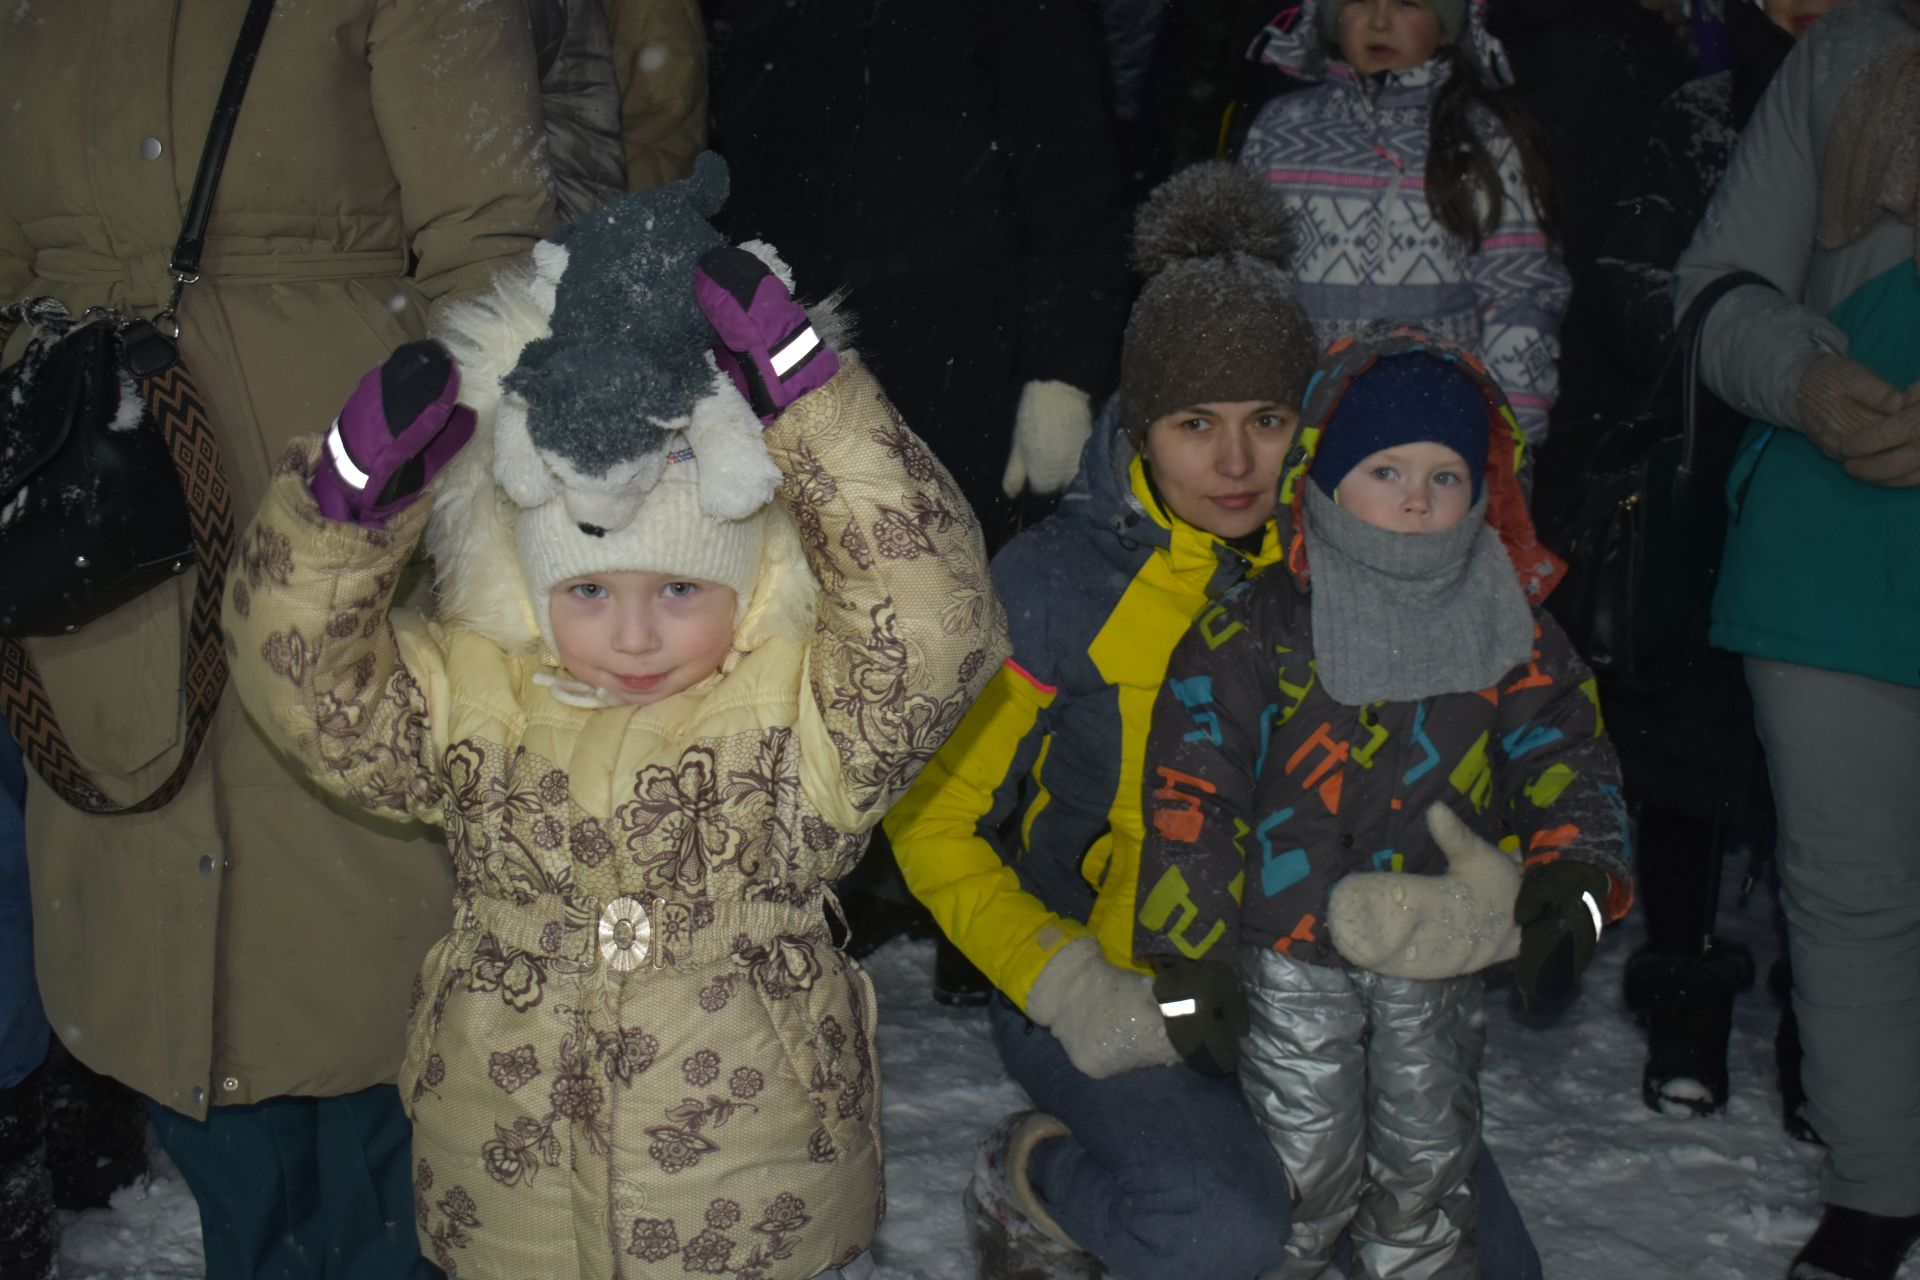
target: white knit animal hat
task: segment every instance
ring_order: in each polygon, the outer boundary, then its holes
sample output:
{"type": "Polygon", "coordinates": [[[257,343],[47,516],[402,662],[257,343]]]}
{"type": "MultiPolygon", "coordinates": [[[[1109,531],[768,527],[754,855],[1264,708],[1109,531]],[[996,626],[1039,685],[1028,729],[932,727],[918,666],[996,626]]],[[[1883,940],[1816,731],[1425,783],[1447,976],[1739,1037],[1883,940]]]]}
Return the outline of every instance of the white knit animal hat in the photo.
{"type": "Polygon", "coordinates": [[[521,568],[541,634],[556,651],[549,601],[553,587],[574,578],[611,572],[649,572],[682,576],[727,586],[735,591],[742,611],[748,606],[760,570],[767,509],[741,519],[719,519],[707,513],[699,499],[698,463],[690,458],[668,465],[626,526],[612,531],[575,520],[566,502],[559,497],[519,513],[515,530],[521,568]]]}

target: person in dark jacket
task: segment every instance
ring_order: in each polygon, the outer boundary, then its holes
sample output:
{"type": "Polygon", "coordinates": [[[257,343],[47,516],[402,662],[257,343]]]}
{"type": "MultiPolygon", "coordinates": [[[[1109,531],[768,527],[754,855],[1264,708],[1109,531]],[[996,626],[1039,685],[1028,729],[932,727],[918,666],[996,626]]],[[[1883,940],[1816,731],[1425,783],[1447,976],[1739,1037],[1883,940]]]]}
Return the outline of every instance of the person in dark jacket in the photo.
{"type": "MultiPolygon", "coordinates": [[[[1648,942],[1627,965],[1626,999],[1648,1022],[1649,1054],[1643,1074],[1643,1097],[1649,1107],[1675,1113],[1713,1114],[1725,1107],[1730,1091],[1726,1057],[1735,997],[1755,976],[1745,947],[1713,937],[1720,862],[1736,835],[1757,840],[1769,805],[1751,708],[1737,657],[1703,650],[1683,681],[1659,692],[1607,687],[1609,711],[1630,797],[1639,812],[1641,845],[1652,853],[1639,866],[1648,942]]],[[[1725,7],[1724,24],[1733,67],[1683,84],[1661,104],[1643,155],[1614,208],[1615,223],[1586,279],[1612,363],[1626,374],[1627,395],[1669,405],[1672,386],[1658,386],[1674,344],[1673,270],[1731,160],[1737,139],[1800,32],[1843,0],[1737,0],[1725,7]]],[[[1800,1080],[1797,1025],[1789,1005],[1783,1013],[1776,1044],[1784,1123],[1796,1137],[1812,1139],[1800,1080]]],[[[1720,402],[1703,397],[1703,429],[1731,443],[1741,424],[1720,402]]],[[[1772,984],[1783,989],[1789,979],[1781,966],[1772,984]]]]}
{"type": "Polygon", "coordinates": [[[801,277],[844,280],[870,363],[968,496],[992,540],[1023,491],[1055,496],[1071,481],[1097,404],[1112,388],[1128,297],[1123,261],[1125,212],[1099,17],[1084,0],[979,0],[963,5],[925,5],[896,0],[712,0],[707,5],[713,66],[713,146],[729,158],[734,192],[720,219],[736,240],[759,236],[776,245],[801,277]]]}
{"type": "Polygon", "coordinates": [[[1620,372],[1603,358],[1607,349],[1597,328],[1606,319],[1593,296],[1588,274],[1611,222],[1613,202],[1660,103],[1694,72],[1689,51],[1667,19],[1633,0],[1487,0],[1487,27],[1505,46],[1511,64],[1515,93],[1534,122],[1547,156],[1555,193],[1554,211],[1564,259],[1573,279],[1573,291],[1562,326],[1561,389],[1554,416],[1555,430],[1573,431],[1594,413],[1611,408],[1620,372]]]}
{"type": "Polygon", "coordinates": [[[1173,653],[1154,710],[1142,782],[1149,819],[1137,890],[1139,949],[1179,991],[1207,991],[1237,968],[1249,1015],[1237,1048],[1240,1087],[1290,1178],[1294,1223],[1281,1278],[1319,1276],[1350,1227],[1359,1275],[1480,1276],[1473,1173],[1481,1145],[1478,1068],[1485,1037],[1480,970],[1517,954],[1516,985],[1530,1006],[1558,1001],[1631,898],[1626,811],[1591,675],[1539,601],[1559,569],[1534,541],[1517,478],[1517,423],[1488,373],[1469,353],[1405,328],[1333,345],[1316,373],[1282,493],[1294,516],[1286,570],[1254,578],[1203,612],[1173,653]]]}

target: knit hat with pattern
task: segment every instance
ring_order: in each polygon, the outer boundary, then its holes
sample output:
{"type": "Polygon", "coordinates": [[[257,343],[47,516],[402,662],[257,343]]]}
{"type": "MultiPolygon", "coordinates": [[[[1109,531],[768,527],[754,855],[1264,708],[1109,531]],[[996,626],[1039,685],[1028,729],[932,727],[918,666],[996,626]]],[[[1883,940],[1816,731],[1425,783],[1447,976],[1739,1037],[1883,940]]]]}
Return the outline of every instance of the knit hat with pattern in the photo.
{"type": "Polygon", "coordinates": [[[515,526],[521,565],[543,637],[554,648],[549,601],[552,587],[582,575],[628,571],[673,574],[720,584],[735,590],[742,611],[750,600],[760,569],[766,508],[741,520],[726,520],[709,515],[699,502],[697,462],[689,458],[668,465],[627,526],[611,531],[575,521],[563,500],[556,498],[520,513],[515,526]]]}
{"type": "Polygon", "coordinates": [[[1149,278],[1132,310],[1124,339],[1119,397],[1122,427],[1137,448],[1155,418],[1191,406],[1211,402],[1266,401],[1297,409],[1319,352],[1311,324],[1293,289],[1289,269],[1294,240],[1291,219],[1277,192],[1260,178],[1224,161],[1197,164],[1171,177],[1150,195],[1136,219],[1133,248],[1134,266],[1149,278]]]}

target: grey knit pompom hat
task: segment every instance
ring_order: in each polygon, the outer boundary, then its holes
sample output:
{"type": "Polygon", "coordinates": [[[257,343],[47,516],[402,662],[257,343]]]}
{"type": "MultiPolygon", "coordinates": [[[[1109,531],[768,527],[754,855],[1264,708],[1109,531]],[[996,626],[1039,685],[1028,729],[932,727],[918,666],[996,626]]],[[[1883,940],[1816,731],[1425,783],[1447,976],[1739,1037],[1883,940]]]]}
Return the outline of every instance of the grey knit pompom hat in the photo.
{"type": "Polygon", "coordinates": [[[1292,220],[1277,192],[1260,178],[1224,161],[1209,161],[1187,168],[1156,187],[1137,215],[1132,250],[1134,267],[1149,278],[1132,310],[1124,339],[1119,396],[1122,428],[1138,447],[1151,423],[1164,414],[1207,402],[1266,401],[1297,408],[1318,356],[1318,342],[1291,284],[1292,220]]]}

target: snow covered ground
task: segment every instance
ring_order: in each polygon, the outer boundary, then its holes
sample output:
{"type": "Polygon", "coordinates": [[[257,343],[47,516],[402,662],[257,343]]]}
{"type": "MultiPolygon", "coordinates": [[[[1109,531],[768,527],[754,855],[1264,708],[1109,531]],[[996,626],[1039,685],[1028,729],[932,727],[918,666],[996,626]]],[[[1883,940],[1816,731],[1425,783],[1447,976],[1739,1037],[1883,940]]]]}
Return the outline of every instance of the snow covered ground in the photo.
{"type": "MultiPolygon", "coordinates": [[[[1540,1248],[1550,1280],[1620,1280],[1624,1277],[1767,1280],[1782,1276],[1793,1252],[1815,1224],[1818,1151],[1787,1138],[1779,1127],[1770,1060],[1775,1008],[1761,989],[1739,1001],[1731,1053],[1733,1099],[1725,1115],[1705,1120],[1655,1116],[1638,1100],[1642,1035],[1620,1003],[1619,978],[1637,929],[1630,923],[1607,938],[1578,1003],[1550,1027],[1521,1024],[1504,988],[1490,994],[1491,1040],[1484,1077],[1488,1136],[1540,1248]]],[[[946,1010],[927,999],[933,951],[930,943],[896,941],[869,961],[881,993],[890,1212],[877,1246],[883,1280],[972,1280],[972,1263],[958,1206],[975,1134],[1024,1099],[1000,1074],[981,1011],[946,1010]]],[[[66,1280],[130,1280],[202,1276],[197,1217],[182,1182],[158,1154],[152,1183],[118,1192],[111,1209],[68,1216],[61,1249],[66,1280]]],[[[1723,932],[1750,943],[1763,974],[1777,950],[1769,929],[1773,906],[1763,893],[1722,913],[1723,932]]],[[[1920,1264],[1908,1263],[1902,1280],[1920,1280],[1920,1264]]]]}

